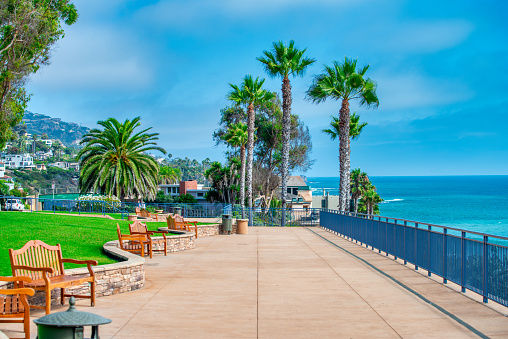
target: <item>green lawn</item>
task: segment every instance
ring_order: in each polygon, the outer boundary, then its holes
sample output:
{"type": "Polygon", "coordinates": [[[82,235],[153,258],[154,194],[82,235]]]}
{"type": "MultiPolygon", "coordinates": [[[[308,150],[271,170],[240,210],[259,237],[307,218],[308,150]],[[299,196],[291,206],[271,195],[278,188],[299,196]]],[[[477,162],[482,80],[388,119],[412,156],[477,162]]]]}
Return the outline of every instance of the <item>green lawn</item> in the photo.
{"type": "MultiPolygon", "coordinates": [[[[72,216],[61,214],[56,215],[37,213],[1,211],[0,216],[0,276],[12,276],[8,252],[8,248],[19,249],[29,240],[41,240],[51,245],[61,244],[64,258],[69,258],[85,260],[92,259],[99,261],[99,265],[116,262],[104,254],[101,246],[108,241],[117,240],[116,223],[120,224],[123,235],[129,233],[128,220],[112,220],[103,218],[72,216]]],[[[155,230],[159,227],[166,226],[166,222],[151,222],[147,223],[149,230],[155,230]]],[[[66,268],[78,267],[77,265],[65,264],[66,268]]]]}

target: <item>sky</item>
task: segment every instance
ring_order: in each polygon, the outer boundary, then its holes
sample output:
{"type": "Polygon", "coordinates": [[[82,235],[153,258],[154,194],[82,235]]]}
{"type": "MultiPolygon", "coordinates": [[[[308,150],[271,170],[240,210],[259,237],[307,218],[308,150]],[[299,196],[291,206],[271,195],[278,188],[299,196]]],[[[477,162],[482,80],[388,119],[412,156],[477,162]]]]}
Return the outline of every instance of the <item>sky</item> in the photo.
{"type": "Polygon", "coordinates": [[[224,146],[216,147],[211,135],[218,126],[221,109],[230,105],[226,97],[230,83],[239,85],[246,74],[266,78],[265,89],[281,93],[281,79],[270,79],[257,59],[264,50],[271,50],[273,42],[294,40],[298,48],[306,48],[306,56],[317,59],[302,77],[290,78],[293,91],[292,113],[299,115],[312,134],[314,164],[305,176],[338,176],[338,141],[333,141],[320,130],[329,127],[332,115],[338,116],[340,101],[329,101],[316,105],[305,100],[305,92],[324,67],[347,57],[358,58],[358,64],[371,66],[366,75],[375,81],[380,104],[377,109],[367,109],[352,102],[351,112],[356,111],[368,125],[358,140],[351,144],[351,168],[358,168],[372,176],[441,175],[507,175],[508,169],[508,3],[501,1],[474,1],[278,0],[237,1],[231,0],[156,1],[152,0],[74,0],[80,16],[76,24],[64,27],[66,36],[59,41],[52,54],[51,63],[32,76],[27,88],[33,95],[27,110],[94,128],[98,121],[113,117],[121,121],[141,116],[142,126],[160,134],[158,143],[175,157],[224,161],[224,146]]]}

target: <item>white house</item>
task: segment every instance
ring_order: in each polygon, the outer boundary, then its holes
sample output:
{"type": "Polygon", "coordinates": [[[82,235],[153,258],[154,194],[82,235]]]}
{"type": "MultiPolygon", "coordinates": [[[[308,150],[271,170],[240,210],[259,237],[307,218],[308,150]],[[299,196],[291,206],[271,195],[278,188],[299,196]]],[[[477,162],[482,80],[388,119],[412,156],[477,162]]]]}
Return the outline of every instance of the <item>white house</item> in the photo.
{"type": "Polygon", "coordinates": [[[15,185],[14,184],[14,180],[12,177],[8,176],[5,175],[5,164],[2,162],[0,162],[0,181],[1,181],[9,187],[9,191],[10,190],[14,189],[15,185]]]}
{"type": "Polygon", "coordinates": [[[32,168],[34,167],[33,158],[27,153],[23,154],[6,154],[5,157],[5,164],[7,168],[32,168]]]}

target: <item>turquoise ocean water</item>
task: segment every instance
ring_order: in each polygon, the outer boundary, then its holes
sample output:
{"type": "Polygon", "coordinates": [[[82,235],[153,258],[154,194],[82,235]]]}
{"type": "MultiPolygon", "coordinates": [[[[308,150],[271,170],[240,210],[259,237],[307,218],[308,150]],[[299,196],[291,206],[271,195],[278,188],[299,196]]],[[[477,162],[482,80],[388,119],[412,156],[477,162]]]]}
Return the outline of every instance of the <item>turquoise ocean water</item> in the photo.
{"type": "MultiPolygon", "coordinates": [[[[417,221],[508,237],[508,176],[451,176],[413,177],[401,176],[399,177],[370,177],[380,196],[385,200],[380,206],[380,215],[417,221]]],[[[322,195],[323,188],[332,195],[338,195],[339,177],[308,177],[308,184],[312,187],[313,195],[322,195]]]]}

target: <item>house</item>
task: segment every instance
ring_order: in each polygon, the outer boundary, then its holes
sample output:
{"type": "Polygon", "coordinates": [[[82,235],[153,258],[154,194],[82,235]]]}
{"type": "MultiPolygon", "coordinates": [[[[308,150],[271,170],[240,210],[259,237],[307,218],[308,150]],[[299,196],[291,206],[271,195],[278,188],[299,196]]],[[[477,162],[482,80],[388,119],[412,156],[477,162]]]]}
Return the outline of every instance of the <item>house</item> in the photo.
{"type": "Polygon", "coordinates": [[[40,171],[45,170],[47,170],[46,166],[43,162],[43,164],[35,164],[35,168],[40,171]]]}
{"type": "Polygon", "coordinates": [[[163,184],[159,185],[159,189],[163,191],[165,195],[177,196],[181,195],[190,194],[200,202],[205,202],[205,195],[208,191],[210,187],[204,187],[204,185],[198,183],[194,180],[189,181],[180,181],[179,184],[163,184]]]}
{"type": "Polygon", "coordinates": [[[339,196],[337,195],[329,195],[329,192],[325,192],[325,189],[323,189],[323,195],[321,196],[313,196],[312,199],[313,207],[316,208],[330,209],[334,210],[338,210],[339,202],[339,196]]]}
{"type": "Polygon", "coordinates": [[[6,154],[5,157],[5,164],[7,168],[34,168],[33,159],[28,153],[23,153],[25,154],[6,154]]]}
{"type": "Polygon", "coordinates": [[[288,207],[297,208],[312,208],[312,190],[310,186],[306,183],[305,179],[301,176],[290,176],[287,183],[287,203],[288,207]]]}
{"type": "Polygon", "coordinates": [[[46,144],[47,146],[51,148],[53,144],[53,141],[50,139],[38,139],[38,141],[39,141],[46,144]]]}
{"type": "Polygon", "coordinates": [[[37,151],[34,156],[36,160],[37,160],[43,161],[48,159],[52,157],[53,157],[53,151],[51,150],[47,151],[49,152],[37,151]]]}
{"type": "Polygon", "coordinates": [[[62,161],[58,161],[58,162],[48,164],[48,167],[57,167],[63,169],[68,169],[69,167],[69,163],[67,162],[62,161]]]}
{"type": "Polygon", "coordinates": [[[12,177],[5,175],[5,170],[6,168],[4,163],[2,162],[0,162],[0,181],[1,181],[9,187],[9,191],[10,190],[14,189],[15,185],[14,184],[14,180],[12,177]]]}

